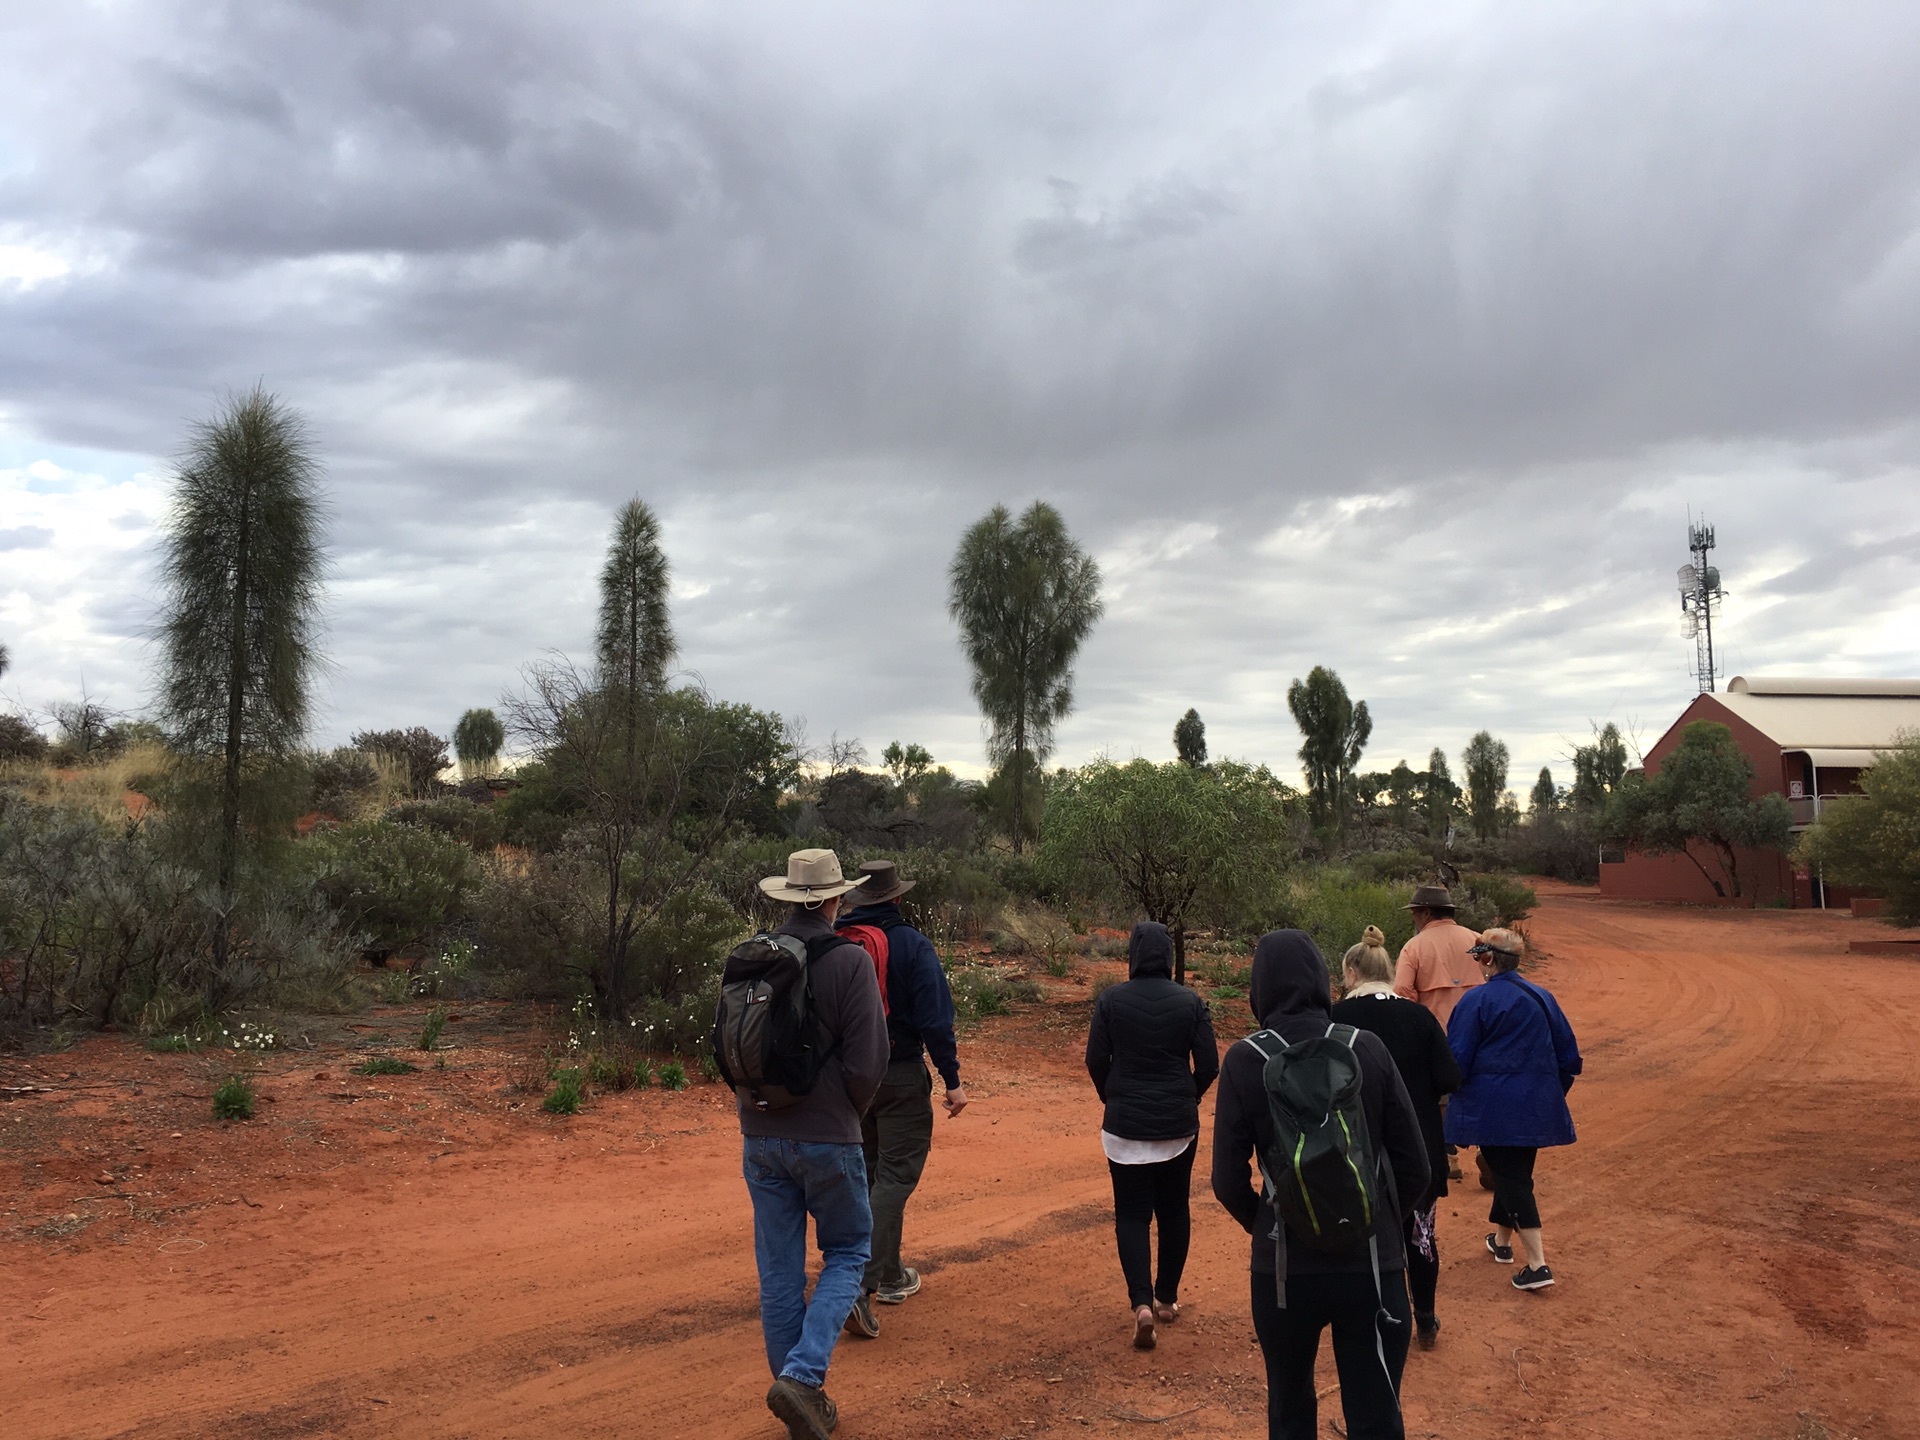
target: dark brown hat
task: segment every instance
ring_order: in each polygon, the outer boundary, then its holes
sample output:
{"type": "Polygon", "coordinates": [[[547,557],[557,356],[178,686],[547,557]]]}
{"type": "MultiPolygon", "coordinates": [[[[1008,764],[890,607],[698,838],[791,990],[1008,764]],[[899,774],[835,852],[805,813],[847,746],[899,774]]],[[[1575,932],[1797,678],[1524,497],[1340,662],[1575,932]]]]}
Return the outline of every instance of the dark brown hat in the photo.
{"type": "Polygon", "coordinates": [[[880,860],[864,862],[859,866],[864,878],[850,896],[855,905],[875,904],[898,898],[914,888],[916,881],[899,879],[895,861],[880,860]]]}
{"type": "Polygon", "coordinates": [[[1447,887],[1436,885],[1421,885],[1416,888],[1411,902],[1402,908],[1410,910],[1415,909],[1427,909],[1452,911],[1456,906],[1447,887]]]}

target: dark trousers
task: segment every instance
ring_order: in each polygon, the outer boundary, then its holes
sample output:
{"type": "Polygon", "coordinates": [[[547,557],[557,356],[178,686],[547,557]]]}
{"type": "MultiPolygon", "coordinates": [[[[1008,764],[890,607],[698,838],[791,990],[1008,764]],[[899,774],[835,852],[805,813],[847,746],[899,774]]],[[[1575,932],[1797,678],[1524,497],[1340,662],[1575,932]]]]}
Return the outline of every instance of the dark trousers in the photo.
{"type": "Polygon", "coordinates": [[[1122,1165],[1109,1161],[1114,1196],[1116,1242],[1132,1308],[1151,1304],[1156,1297],[1165,1304],[1177,1303],[1179,1286],[1189,1252],[1191,1236],[1190,1189],[1197,1140],[1180,1155],[1166,1161],[1141,1165],[1122,1165]],[[1150,1224],[1158,1220],[1158,1278],[1156,1283],[1151,1265],[1150,1224]]]}
{"type": "Polygon", "coordinates": [[[919,1183],[930,1149],[933,1131],[932,1078],[924,1063],[917,1061],[891,1063],[861,1125],[872,1216],[871,1257],[864,1274],[864,1288],[869,1292],[906,1282],[900,1256],[905,1206],[919,1183]]]}
{"type": "Polygon", "coordinates": [[[1407,1267],[1406,1276],[1414,1314],[1424,1316],[1434,1316],[1439,1272],[1435,1202],[1430,1202],[1425,1208],[1409,1213],[1405,1222],[1404,1235],[1407,1267]],[[1421,1253],[1419,1235],[1423,1229],[1430,1254],[1421,1253]]]}
{"type": "Polygon", "coordinates": [[[1252,1274],[1252,1316],[1267,1370],[1269,1440],[1315,1440],[1319,1433],[1314,1373],[1321,1332],[1331,1326],[1347,1435],[1353,1440],[1405,1440],[1397,1392],[1410,1341],[1409,1307],[1402,1271],[1383,1272],[1378,1300],[1371,1271],[1288,1276],[1286,1310],[1278,1308],[1272,1274],[1252,1274]],[[1398,1323],[1375,1324],[1382,1306],[1398,1323]]]}
{"type": "Polygon", "coordinates": [[[1480,1151],[1494,1180],[1494,1198],[1488,1218],[1494,1225],[1520,1229],[1540,1228],[1540,1220],[1535,1198],[1533,1178],[1537,1153],[1537,1147],[1480,1146],[1480,1151]]]}

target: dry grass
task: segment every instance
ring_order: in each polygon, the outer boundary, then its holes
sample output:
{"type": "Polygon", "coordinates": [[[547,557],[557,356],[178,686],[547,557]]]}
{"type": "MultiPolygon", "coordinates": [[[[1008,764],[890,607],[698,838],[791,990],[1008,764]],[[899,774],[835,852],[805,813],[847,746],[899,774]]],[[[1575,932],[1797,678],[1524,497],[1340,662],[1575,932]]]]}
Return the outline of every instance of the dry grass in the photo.
{"type": "Polygon", "coordinates": [[[143,776],[151,776],[165,769],[170,760],[163,748],[150,744],[137,744],[109,760],[79,768],[57,769],[44,763],[10,762],[0,767],[0,781],[40,804],[57,805],[90,812],[109,822],[120,822],[145,812],[146,800],[133,790],[133,782],[143,776]]]}

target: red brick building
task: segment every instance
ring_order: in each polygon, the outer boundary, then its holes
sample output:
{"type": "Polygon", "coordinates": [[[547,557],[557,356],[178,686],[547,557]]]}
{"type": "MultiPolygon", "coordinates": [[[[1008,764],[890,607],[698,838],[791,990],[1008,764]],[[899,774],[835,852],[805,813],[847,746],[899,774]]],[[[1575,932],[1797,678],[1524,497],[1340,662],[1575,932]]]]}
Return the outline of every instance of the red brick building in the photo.
{"type": "MultiPolygon", "coordinates": [[[[1795,833],[1806,828],[1823,807],[1859,792],[1859,776],[1902,731],[1920,733],[1920,680],[1819,679],[1778,677],[1733,677],[1725,692],[1700,694],[1645,755],[1645,768],[1652,774],[1678,745],[1685,726],[1704,719],[1725,725],[1756,770],[1753,794],[1785,794],[1793,810],[1795,833]]],[[[1652,856],[1635,852],[1602,858],[1599,884],[1604,895],[1721,904],[1708,881],[1688,858],[1678,855],[1652,856]]],[[[1725,903],[1776,903],[1785,895],[1796,907],[1845,905],[1851,896],[1836,887],[1823,887],[1819,877],[1795,872],[1789,858],[1771,851],[1746,851],[1738,857],[1745,897],[1725,903]]],[[[1709,871],[1719,872],[1706,846],[1696,849],[1709,871]]]]}

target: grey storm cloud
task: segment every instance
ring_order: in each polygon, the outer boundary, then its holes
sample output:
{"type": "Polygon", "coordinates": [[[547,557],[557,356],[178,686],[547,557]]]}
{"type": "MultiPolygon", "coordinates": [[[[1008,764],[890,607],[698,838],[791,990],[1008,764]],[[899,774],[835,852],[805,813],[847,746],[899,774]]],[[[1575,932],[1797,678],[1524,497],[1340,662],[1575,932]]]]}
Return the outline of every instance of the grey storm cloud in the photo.
{"type": "MultiPolygon", "coordinates": [[[[1865,633],[1915,609],[1920,578],[1895,536],[1919,530],[1920,13],[1909,6],[1057,6],[344,4],[16,8],[0,25],[0,246],[60,257],[60,276],[0,288],[0,419],[22,444],[128,452],[160,476],[188,418],[258,377],[310,413],[327,455],[335,506],[333,733],[373,723],[447,723],[545,648],[585,646],[594,565],[613,504],[638,491],[664,515],[686,663],[717,689],[846,733],[928,740],[944,758],[977,759],[978,731],[944,609],[943,568],[959,529],[996,501],[1053,500],[1106,565],[1112,607],[1086,651],[1061,755],[1168,752],[1173,718],[1198,703],[1219,751],[1290,760],[1287,679],[1330,662],[1379,716],[1375,752],[1457,748],[1482,724],[1514,737],[1517,772],[1554,759],[1596,719],[1640,715],[1658,732],[1689,691],[1671,591],[1690,501],[1719,519],[1729,580],[1729,657],[1745,665],[1920,670],[1920,643],[1865,633]]],[[[66,646],[25,636],[13,684],[72,685],[66,646]]],[[[132,564],[87,603],[104,616],[149,602],[150,573],[132,564]]],[[[87,661],[136,699],[145,657],[123,644],[87,661]]]]}

